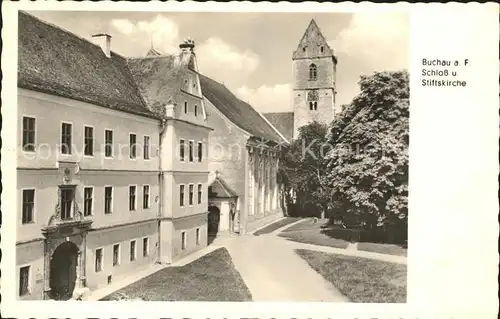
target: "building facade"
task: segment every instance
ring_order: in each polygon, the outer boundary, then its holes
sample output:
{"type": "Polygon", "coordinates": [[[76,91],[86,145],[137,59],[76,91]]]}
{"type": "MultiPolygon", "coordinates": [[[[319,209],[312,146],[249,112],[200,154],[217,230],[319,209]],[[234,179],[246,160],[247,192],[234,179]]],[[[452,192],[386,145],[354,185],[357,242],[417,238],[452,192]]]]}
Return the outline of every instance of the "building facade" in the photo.
{"type": "Polygon", "coordinates": [[[152,56],[135,59],[127,59],[111,51],[111,36],[104,34],[95,35],[93,43],[20,11],[19,16],[18,96],[17,203],[16,272],[20,299],[50,299],[65,300],[82,291],[97,289],[158,262],[169,263],[206,246],[208,175],[207,144],[209,131],[192,42],[181,43],[179,54],[168,56],[152,56]],[[162,94],[154,94],[161,84],[162,94]],[[153,73],[150,66],[161,66],[153,73]]]}
{"type": "Polygon", "coordinates": [[[320,122],[328,124],[334,119],[336,113],[335,98],[337,93],[336,88],[336,73],[337,59],[314,19],[312,19],[309,24],[299,43],[297,48],[293,53],[292,61],[293,73],[293,93],[292,102],[293,112],[268,113],[264,114],[268,120],[286,136],[291,139],[296,139],[299,134],[299,128],[314,121],[320,122]]]}
{"type": "Polygon", "coordinates": [[[160,213],[159,218],[160,250],[159,261],[170,263],[207,245],[208,179],[208,136],[212,130],[208,125],[204,101],[202,94],[193,42],[189,40],[181,45],[181,53],[173,55],[163,55],[152,48],[146,57],[129,59],[128,64],[143,97],[162,118],[160,133],[160,213]]]}
{"type": "Polygon", "coordinates": [[[209,126],[214,128],[209,137],[209,169],[212,174],[210,181],[209,198],[209,228],[212,224],[212,232],[236,232],[242,234],[253,230],[283,216],[283,212],[279,204],[279,187],[277,178],[280,150],[287,145],[288,141],[259,113],[250,105],[240,100],[222,84],[204,75],[200,75],[201,84],[207,110],[209,126]]]}

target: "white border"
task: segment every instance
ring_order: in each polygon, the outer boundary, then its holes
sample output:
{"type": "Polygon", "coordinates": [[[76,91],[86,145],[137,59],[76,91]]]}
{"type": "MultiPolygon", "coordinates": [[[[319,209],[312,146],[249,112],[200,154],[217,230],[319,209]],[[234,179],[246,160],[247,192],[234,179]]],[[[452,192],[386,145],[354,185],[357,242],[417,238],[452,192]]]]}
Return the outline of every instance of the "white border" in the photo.
{"type": "MultiPolygon", "coordinates": [[[[407,4],[337,3],[253,3],[247,2],[215,3],[175,2],[163,3],[101,2],[97,3],[51,2],[3,2],[2,7],[4,23],[8,28],[2,28],[3,49],[2,70],[4,74],[2,85],[2,104],[16,106],[17,24],[16,9],[69,10],[118,10],[127,11],[164,10],[195,12],[331,12],[374,12],[403,10],[412,11],[412,53],[411,86],[410,207],[412,214],[410,225],[410,242],[414,242],[409,251],[409,303],[405,305],[364,304],[360,305],[332,305],[325,303],[232,303],[205,303],[202,310],[191,303],[169,302],[169,317],[181,318],[186,316],[204,318],[224,314],[229,318],[241,317],[336,318],[397,318],[496,318],[498,259],[497,249],[498,229],[498,203],[497,199],[498,151],[498,8],[496,4],[407,4]],[[446,53],[458,58],[466,57],[476,62],[467,75],[471,88],[460,96],[461,100],[441,101],[450,98],[444,92],[418,93],[418,61],[421,56],[440,56],[447,58],[446,53]],[[471,212],[476,212],[481,218],[471,218],[471,212]]],[[[2,280],[3,316],[25,317],[42,316],[100,317],[108,312],[115,317],[159,317],[165,314],[165,303],[121,303],[119,307],[114,303],[70,303],[24,302],[20,304],[11,297],[12,281],[2,280]]],[[[2,180],[16,181],[17,108],[5,106],[2,110],[2,180]]],[[[15,234],[14,230],[15,214],[4,214],[2,233],[2,273],[13,278],[15,266],[4,261],[15,259],[15,234]]],[[[2,211],[17,211],[17,202],[4,200],[16,196],[14,187],[4,187],[2,194],[2,211]]]]}

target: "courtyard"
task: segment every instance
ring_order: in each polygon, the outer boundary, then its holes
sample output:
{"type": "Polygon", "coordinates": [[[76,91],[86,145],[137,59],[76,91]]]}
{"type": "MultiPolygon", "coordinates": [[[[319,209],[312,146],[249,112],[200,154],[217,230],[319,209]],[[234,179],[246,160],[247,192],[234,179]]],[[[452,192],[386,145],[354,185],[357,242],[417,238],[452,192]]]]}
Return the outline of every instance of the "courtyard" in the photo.
{"type": "MultiPolygon", "coordinates": [[[[406,301],[406,257],[399,255],[382,254],[378,248],[376,252],[353,249],[346,241],[346,245],[328,244],[323,236],[319,242],[314,242],[314,237],[309,235],[308,240],[296,241],[289,235],[300,231],[318,235],[322,227],[308,219],[290,219],[284,218],[245,236],[218,236],[209,247],[210,251],[193,261],[181,266],[172,266],[166,267],[110,294],[100,300],[123,300],[138,299],[156,301],[298,301],[399,303],[406,301]]],[[[333,243],[339,240],[331,239],[333,243]]]]}

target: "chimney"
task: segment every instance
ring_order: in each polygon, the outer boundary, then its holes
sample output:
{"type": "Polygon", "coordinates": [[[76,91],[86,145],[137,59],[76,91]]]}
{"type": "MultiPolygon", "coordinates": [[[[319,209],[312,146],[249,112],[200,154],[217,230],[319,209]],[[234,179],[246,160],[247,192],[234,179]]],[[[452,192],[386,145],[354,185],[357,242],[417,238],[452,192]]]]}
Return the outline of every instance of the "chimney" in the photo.
{"type": "Polygon", "coordinates": [[[187,38],[179,45],[180,49],[184,52],[193,52],[195,45],[194,40],[190,39],[192,38],[187,38]]]}
{"type": "Polygon", "coordinates": [[[111,57],[111,35],[104,33],[98,33],[100,34],[95,34],[91,36],[94,38],[94,42],[100,46],[107,58],[111,57]]]}

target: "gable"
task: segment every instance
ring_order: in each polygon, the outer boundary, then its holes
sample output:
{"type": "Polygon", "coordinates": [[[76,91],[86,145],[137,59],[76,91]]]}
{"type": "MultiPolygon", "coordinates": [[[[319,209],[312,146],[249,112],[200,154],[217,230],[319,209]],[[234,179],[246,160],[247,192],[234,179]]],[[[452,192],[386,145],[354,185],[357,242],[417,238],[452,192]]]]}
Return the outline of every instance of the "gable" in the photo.
{"type": "Polygon", "coordinates": [[[209,184],[209,192],[208,197],[211,198],[229,198],[238,197],[237,193],[229,187],[225,181],[219,177],[215,177],[217,178],[209,184]]]}
{"type": "Polygon", "coordinates": [[[309,24],[300,41],[296,50],[293,54],[293,59],[307,58],[330,57],[335,55],[332,49],[331,49],[321,31],[317,25],[314,19],[312,19],[309,24]]]}

